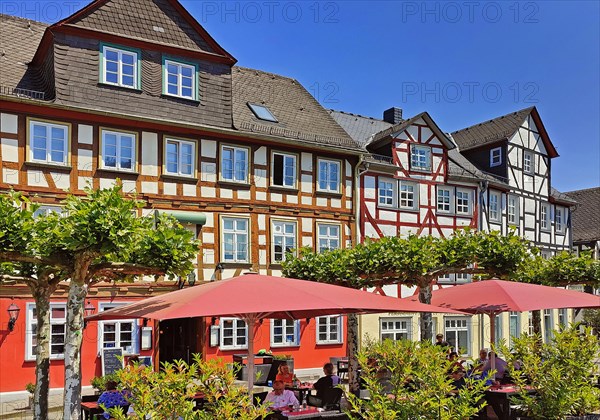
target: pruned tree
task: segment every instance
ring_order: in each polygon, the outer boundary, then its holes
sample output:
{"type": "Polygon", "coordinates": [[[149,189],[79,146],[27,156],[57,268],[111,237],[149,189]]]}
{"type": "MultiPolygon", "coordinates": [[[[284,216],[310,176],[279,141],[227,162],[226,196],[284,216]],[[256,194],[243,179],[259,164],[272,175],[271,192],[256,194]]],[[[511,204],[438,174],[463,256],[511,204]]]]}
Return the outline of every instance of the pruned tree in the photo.
{"type": "MultiPolygon", "coordinates": [[[[184,228],[173,218],[163,215],[159,219],[152,216],[137,217],[137,209],[143,205],[140,201],[123,196],[119,185],[103,190],[86,189],[86,196],[68,196],[64,203],[64,213],[52,213],[34,220],[31,211],[18,206],[10,225],[14,235],[0,240],[0,260],[21,265],[13,274],[17,273],[26,264],[32,265],[35,282],[30,282],[36,303],[42,308],[49,303],[49,297],[54,290],[50,287],[39,292],[41,275],[48,272],[48,282],[51,287],[62,280],[69,280],[69,289],[67,304],[67,329],[65,341],[65,369],[64,418],[81,419],[80,403],[81,399],[81,352],[84,301],[90,286],[99,281],[122,279],[131,280],[140,275],[185,275],[193,269],[193,262],[198,252],[198,244],[192,233],[184,228]],[[29,240],[27,245],[19,238],[19,231],[29,240]]],[[[40,418],[47,418],[40,406],[40,418]]],[[[38,324],[38,334],[45,335],[39,329],[42,324],[38,324]]]]}

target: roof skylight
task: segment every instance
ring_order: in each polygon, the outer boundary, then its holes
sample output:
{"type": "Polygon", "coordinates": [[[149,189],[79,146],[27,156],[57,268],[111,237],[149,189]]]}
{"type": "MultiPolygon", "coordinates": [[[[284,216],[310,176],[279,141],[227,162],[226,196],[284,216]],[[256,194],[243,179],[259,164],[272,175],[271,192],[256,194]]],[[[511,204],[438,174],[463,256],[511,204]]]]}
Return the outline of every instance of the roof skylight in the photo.
{"type": "Polygon", "coordinates": [[[274,122],[278,122],[277,118],[273,114],[267,106],[252,103],[248,103],[249,108],[250,108],[257,118],[265,121],[274,122]]]}

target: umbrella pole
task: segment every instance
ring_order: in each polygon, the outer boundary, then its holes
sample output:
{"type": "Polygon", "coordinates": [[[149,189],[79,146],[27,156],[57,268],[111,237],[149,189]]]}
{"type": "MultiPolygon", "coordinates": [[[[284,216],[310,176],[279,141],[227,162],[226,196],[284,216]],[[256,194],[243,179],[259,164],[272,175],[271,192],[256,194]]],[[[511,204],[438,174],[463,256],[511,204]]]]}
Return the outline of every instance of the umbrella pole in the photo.
{"type": "Polygon", "coordinates": [[[253,393],[254,375],[255,368],[254,349],[254,344],[255,326],[256,318],[252,315],[245,319],[248,326],[248,370],[248,392],[251,397],[253,393]]]}
{"type": "MultiPolygon", "coordinates": [[[[495,330],[496,318],[496,314],[497,313],[493,312],[489,314],[490,318],[490,349],[493,349],[491,354],[490,365],[492,370],[495,370],[495,363],[496,355],[495,348],[492,346],[495,346],[495,330]]],[[[494,375],[494,380],[495,378],[495,373],[494,375]]]]}

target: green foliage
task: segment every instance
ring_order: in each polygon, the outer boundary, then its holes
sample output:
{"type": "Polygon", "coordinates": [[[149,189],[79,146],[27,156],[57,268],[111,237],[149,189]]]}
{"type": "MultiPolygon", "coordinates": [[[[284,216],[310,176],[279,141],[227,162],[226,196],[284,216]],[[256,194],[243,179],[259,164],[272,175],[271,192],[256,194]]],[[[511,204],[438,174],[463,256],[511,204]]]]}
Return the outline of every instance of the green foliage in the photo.
{"type": "Polygon", "coordinates": [[[585,325],[591,327],[593,331],[596,335],[600,335],[600,309],[584,309],[583,318],[585,325]]]}
{"type": "Polygon", "coordinates": [[[0,194],[0,252],[27,252],[30,246],[34,230],[34,224],[33,213],[37,207],[30,204],[26,197],[19,193],[11,191],[11,192],[0,194]],[[31,205],[24,208],[27,203],[31,205]]]}
{"type": "Polygon", "coordinates": [[[30,382],[26,384],[25,389],[26,391],[33,395],[35,391],[35,384],[30,382]]]}
{"type": "Polygon", "coordinates": [[[494,276],[505,278],[512,277],[520,265],[529,256],[528,243],[512,231],[507,235],[502,235],[498,232],[484,233],[466,229],[457,231],[450,238],[438,238],[430,236],[386,237],[376,240],[367,240],[353,248],[317,253],[307,248],[302,249],[298,258],[288,258],[283,264],[283,274],[288,277],[342,284],[356,288],[391,283],[403,283],[409,285],[427,285],[441,275],[449,273],[462,272],[478,273],[488,277],[494,276]]]}
{"type": "Polygon", "coordinates": [[[98,391],[102,392],[106,390],[106,383],[109,381],[114,381],[118,382],[118,380],[117,375],[113,373],[114,374],[108,374],[104,376],[97,376],[92,378],[90,382],[91,386],[98,391]]]}
{"type": "Polygon", "coordinates": [[[565,419],[569,415],[582,415],[591,413],[600,408],[600,391],[593,386],[590,375],[597,373],[596,358],[600,356],[600,344],[597,337],[593,335],[589,327],[581,333],[577,325],[573,325],[561,331],[555,331],[551,342],[542,344],[539,336],[524,336],[514,339],[513,354],[509,353],[505,344],[502,349],[508,363],[508,369],[515,382],[522,390],[518,397],[519,404],[535,419],[565,419]],[[536,391],[536,395],[529,395],[526,388],[529,384],[536,391]],[[520,370],[515,370],[515,361],[521,366],[520,370]]]}
{"type": "Polygon", "coordinates": [[[114,409],[108,410],[116,420],[153,418],[168,420],[182,418],[188,420],[203,420],[216,419],[231,420],[235,419],[254,420],[266,416],[266,407],[254,407],[247,390],[234,386],[234,373],[219,360],[203,361],[199,355],[194,355],[194,362],[189,365],[183,361],[176,361],[172,363],[163,362],[161,372],[154,372],[151,367],[134,366],[123,369],[116,373],[121,389],[130,391],[129,400],[135,413],[128,417],[114,409]],[[202,393],[206,402],[202,410],[195,412],[192,398],[198,393],[202,393]]]}
{"type": "Polygon", "coordinates": [[[353,418],[378,420],[391,419],[438,419],[445,420],[468,419],[476,414],[485,406],[484,391],[487,387],[484,380],[467,379],[465,388],[453,395],[452,380],[447,376],[453,364],[446,357],[446,353],[441,347],[433,345],[429,342],[417,342],[405,340],[397,341],[385,340],[381,343],[371,342],[358,355],[359,364],[363,372],[361,375],[370,394],[370,400],[360,399],[353,395],[347,395],[351,408],[348,414],[353,418]]]}
{"type": "Polygon", "coordinates": [[[543,284],[553,286],[562,286],[572,284],[584,284],[595,287],[600,286],[600,261],[594,259],[590,253],[582,253],[579,255],[568,252],[561,252],[548,259],[545,259],[538,255],[527,260],[520,268],[518,275],[524,281],[537,284],[543,284]]]}

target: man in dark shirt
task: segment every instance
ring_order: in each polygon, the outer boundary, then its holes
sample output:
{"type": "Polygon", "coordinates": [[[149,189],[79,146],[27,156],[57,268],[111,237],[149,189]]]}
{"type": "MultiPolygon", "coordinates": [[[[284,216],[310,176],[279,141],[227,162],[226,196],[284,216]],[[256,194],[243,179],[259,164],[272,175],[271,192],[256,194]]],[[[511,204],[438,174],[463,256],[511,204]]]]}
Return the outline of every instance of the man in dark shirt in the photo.
{"type": "Polygon", "coordinates": [[[436,342],[434,345],[443,347],[450,348],[451,346],[448,342],[443,339],[443,334],[440,333],[436,335],[436,342]]]}
{"type": "Polygon", "coordinates": [[[332,363],[326,363],[323,368],[323,373],[324,371],[325,376],[320,378],[313,386],[317,391],[317,397],[322,398],[322,392],[324,389],[333,388],[341,383],[339,376],[333,374],[334,368],[332,363]]]}

